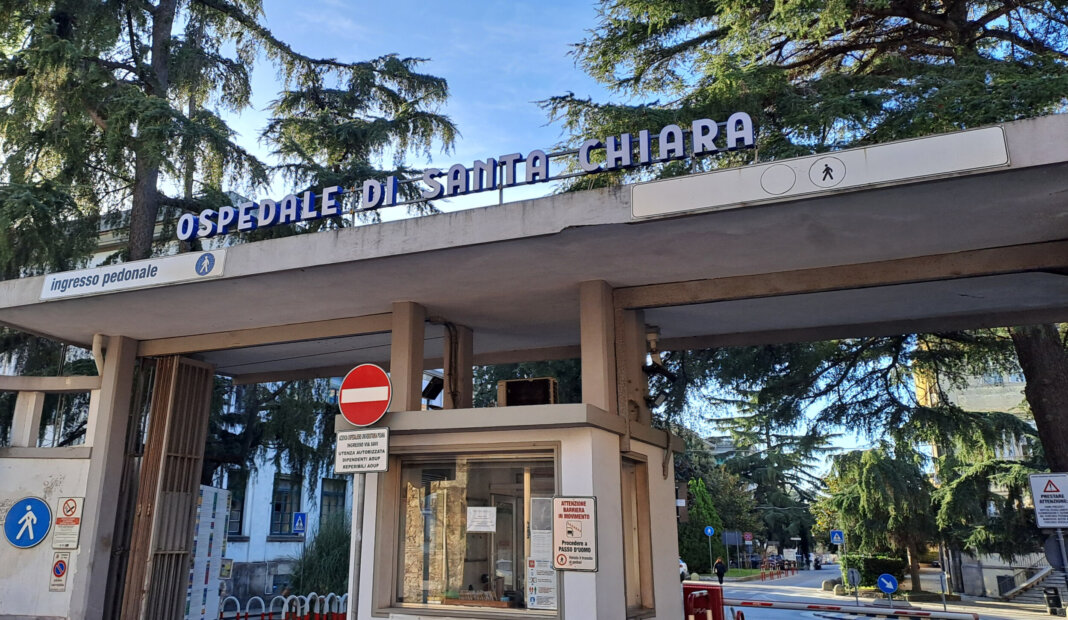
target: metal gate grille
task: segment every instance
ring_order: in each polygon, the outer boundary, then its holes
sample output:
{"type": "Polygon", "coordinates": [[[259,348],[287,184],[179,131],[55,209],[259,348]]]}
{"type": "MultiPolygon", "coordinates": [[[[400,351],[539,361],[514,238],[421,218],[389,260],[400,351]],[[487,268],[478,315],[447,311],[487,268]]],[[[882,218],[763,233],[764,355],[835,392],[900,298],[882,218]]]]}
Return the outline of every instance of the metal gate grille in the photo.
{"type": "Polygon", "coordinates": [[[147,442],[143,458],[121,617],[125,620],[176,620],[182,617],[189,576],[189,564],[195,512],[205,445],[214,372],[211,366],[188,359],[172,356],[158,360],[147,442]]]}

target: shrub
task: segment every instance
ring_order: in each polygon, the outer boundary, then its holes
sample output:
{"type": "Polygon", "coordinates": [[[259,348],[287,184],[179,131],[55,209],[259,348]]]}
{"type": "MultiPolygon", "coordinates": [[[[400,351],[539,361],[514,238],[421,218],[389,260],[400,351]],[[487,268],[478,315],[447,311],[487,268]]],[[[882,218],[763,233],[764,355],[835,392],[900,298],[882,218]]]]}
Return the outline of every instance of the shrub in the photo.
{"type": "Polygon", "coordinates": [[[313,592],[320,594],[332,593],[341,594],[348,591],[349,556],[351,529],[347,518],[341,514],[323,520],[313,541],[303,551],[294,564],[291,585],[293,594],[306,594],[313,592]]]}
{"type": "Polygon", "coordinates": [[[844,579],[849,568],[857,568],[861,575],[861,586],[873,587],[877,585],[878,576],[885,573],[892,575],[901,583],[908,568],[908,562],[904,559],[896,556],[882,555],[868,555],[850,554],[841,557],[841,568],[844,579]]]}

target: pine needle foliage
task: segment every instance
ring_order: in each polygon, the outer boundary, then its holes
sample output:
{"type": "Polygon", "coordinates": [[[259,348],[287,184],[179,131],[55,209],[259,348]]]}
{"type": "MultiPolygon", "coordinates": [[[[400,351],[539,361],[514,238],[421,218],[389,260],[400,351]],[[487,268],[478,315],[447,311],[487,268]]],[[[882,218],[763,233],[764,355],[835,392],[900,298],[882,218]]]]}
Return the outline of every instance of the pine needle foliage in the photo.
{"type": "MultiPolygon", "coordinates": [[[[366,62],[313,57],[301,53],[267,29],[261,0],[162,0],[154,4],[123,0],[27,0],[0,3],[0,145],[0,181],[13,187],[0,196],[0,219],[16,220],[14,205],[40,204],[56,227],[103,212],[129,209],[127,258],[139,259],[151,256],[157,218],[229,203],[228,192],[250,193],[263,190],[273,169],[238,143],[223,115],[250,107],[252,67],[261,59],[276,69],[281,92],[272,109],[273,118],[261,136],[279,157],[288,180],[305,184],[333,183],[348,187],[402,167],[403,156],[412,148],[426,150],[434,143],[449,147],[457,133],[449,120],[435,111],[449,94],[444,80],[417,71],[420,60],[390,54],[366,62]],[[386,168],[376,168],[376,157],[388,151],[394,161],[386,168]]],[[[0,272],[54,266],[54,257],[38,257],[37,238],[25,233],[14,240],[33,249],[12,252],[0,238],[0,272]]],[[[63,255],[68,260],[85,256],[84,236],[63,255]]]]}
{"type": "MultiPolygon", "coordinates": [[[[732,166],[757,156],[763,161],[949,131],[1049,113],[1063,109],[1068,88],[1068,7],[1056,0],[1011,1],[1007,0],[859,0],[751,2],[746,0],[601,0],[597,25],[573,48],[577,64],[626,102],[596,102],[566,94],[546,100],[542,105],[572,134],[569,142],[689,121],[703,116],[723,120],[736,109],[750,112],[758,129],[758,154],[733,154],[713,159],[669,164],[656,174],[665,176],[719,166],[732,166]]],[[[612,183],[643,172],[629,171],[576,181],[576,187],[612,183]]]]}

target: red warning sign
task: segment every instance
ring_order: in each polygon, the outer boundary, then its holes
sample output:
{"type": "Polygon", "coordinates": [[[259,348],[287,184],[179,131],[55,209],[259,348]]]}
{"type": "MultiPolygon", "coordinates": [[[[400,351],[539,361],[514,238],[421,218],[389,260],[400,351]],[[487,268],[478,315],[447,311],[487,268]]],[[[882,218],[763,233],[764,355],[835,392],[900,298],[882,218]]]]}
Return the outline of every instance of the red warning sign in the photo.
{"type": "Polygon", "coordinates": [[[340,386],[338,402],[340,411],[346,420],[357,426],[369,426],[380,420],[390,405],[392,393],[389,376],[382,368],[372,364],[362,364],[352,369],[345,377],[340,386]]]}
{"type": "Polygon", "coordinates": [[[1060,489],[1056,486],[1052,479],[1047,481],[1047,482],[1044,488],[1043,493],[1060,493],[1060,489]]]}

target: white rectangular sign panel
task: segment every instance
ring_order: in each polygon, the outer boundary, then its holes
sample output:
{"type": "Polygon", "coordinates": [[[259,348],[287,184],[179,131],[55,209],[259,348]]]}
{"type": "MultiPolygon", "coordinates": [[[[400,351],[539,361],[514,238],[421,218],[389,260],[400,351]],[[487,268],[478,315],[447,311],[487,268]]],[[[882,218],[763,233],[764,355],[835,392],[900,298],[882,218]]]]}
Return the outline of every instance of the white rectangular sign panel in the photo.
{"type": "Polygon", "coordinates": [[[1032,493],[1037,524],[1039,528],[1057,528],[1068,529],[1068,473],[1054,473],[1050,474],[1033,474],[1029,476],[1029,480],[1032,493]]]}
{"type": "Polygon", "coordinates": [[[598,571],[596,497],[553,497],[553,568],[557,570],[584,571],[598,571]]]}
{"type": "Polygon", "coordinates": [[[467,532],[474,532],[495,533],[497,529],[496,507],[467,506],[467,532]]]}
{"type": "Polygon", "coordinates": [[[84,497],[60,497],[54,519],[55,518],[52,549],[77,549],[79,544],[80,530],[84,497]]]}
{"type": "Polygon", "coordinates": [[[67,576],[70,566],[70,560],[71,552],[66,551],[54,552],[53,557],[53,561],[49,583],[49,592],[66,592],[67,576]]]}
{"type": "Polygon", "coordinates": [[[96,268],[50,274],[45,277],[40,296],[41,301],[103,294],[127,290],[145,288],[184,282],[217,278],[223,275],[225,256],[224,249],[204,252],[194,252],[167,257],[142,260],[96,268]]]}
{"type": "Polygon", "coordinates": [[[549,560],[539,560],[532,557],[527,557],[527,609],[557,610],[557,576],[549,560]]]}
{"type": "Polygon", "coordinates": [[[339,474],[348,473],[367,473],[388,471],[388,455],[389,431],[387,427],[366,430],[339,432],[337,438],[335,457],[335,473],[339,474]]]}
{"type": "Polygon", "coordinates": [[[632,187],[632,213],[634,218],[648,218],[689,212],[710,211],[735,208],[799,197],[862,189],[896,183],[959,175],[1009,165],[1009,159],[1003,129],[999,127],[985,128],[784,160],[638,184],[632,187]]]}

